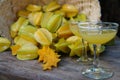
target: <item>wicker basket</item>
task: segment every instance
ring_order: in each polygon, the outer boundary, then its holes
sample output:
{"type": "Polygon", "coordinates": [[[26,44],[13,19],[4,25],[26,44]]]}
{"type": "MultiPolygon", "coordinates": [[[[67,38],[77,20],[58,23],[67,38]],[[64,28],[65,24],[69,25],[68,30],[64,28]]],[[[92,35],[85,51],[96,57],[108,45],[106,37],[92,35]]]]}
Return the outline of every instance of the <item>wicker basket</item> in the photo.
{"type": "MultiPolygon", "coordinates": [[[[21,9],[24,9],[24,6],[25,8],[27,4],[36,4],[43,5],[47,4],[52,1],[54,0],[0,0],[0,11],[1,9],[0,14],[0,30],[3,31],[3,34],[10,39],[9,30],[10,25],[15,21],[16,17],[16,12],[21,9]]],[[[79,13],[83,13],[87,15],[89,21],[90,21],[94,20],[99,21],[101,16],[101,12],[99,11],[101,11],[100,7],[99,2],[98,0],[56,0],[60,3],[58,4],[64,4],[64,3],[68,4],[72,4],[76,6],[79,10],[79,13]]]]}

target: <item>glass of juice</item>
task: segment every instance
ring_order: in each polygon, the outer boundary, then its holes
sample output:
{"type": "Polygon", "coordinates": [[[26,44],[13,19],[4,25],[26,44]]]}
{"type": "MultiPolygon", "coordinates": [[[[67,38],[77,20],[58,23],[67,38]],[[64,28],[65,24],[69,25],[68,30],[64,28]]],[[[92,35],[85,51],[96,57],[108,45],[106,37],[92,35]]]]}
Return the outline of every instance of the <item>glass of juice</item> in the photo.
{"type": "Polygon", "coordinates": [[[109,22],[81,22],[79,23],[78,24],[79,30],[81,35],[84,40],[91,44],[93,44],[94,55],[93,64],[92,66],[86,69],[84,69],[82,70],[82,74],[87,77],[90,78],[98,80],[99,79],[101,80],[111,77],[113,74],[114,73],[107,68],[105,68],[98,66],[99,64],[99,59],[96,53],[97,49],[97,45],[99,45],[104,44],[113,39],[116,35],[118,27],[118,24],[117,23],[109,22]]]}

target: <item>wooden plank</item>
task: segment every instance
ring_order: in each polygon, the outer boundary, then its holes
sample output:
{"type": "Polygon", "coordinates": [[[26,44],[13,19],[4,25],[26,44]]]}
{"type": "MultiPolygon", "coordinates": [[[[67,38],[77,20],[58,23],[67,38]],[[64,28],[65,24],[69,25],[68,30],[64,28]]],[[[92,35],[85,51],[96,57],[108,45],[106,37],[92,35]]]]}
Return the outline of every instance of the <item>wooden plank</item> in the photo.
{"type": "MultiPolygon", "coordinates": [[[[17,77],[23,78],[20,80],[24,79],[23,80],[54,80],[91,80],[85,77],[81,74],[81,71],[83,67],[80,63],[76,62],[76,59],[78,58],[72,58],[64,56],[64,58],[62,55],[62,61],[59,63],[58,68],[53,68],[53,70],[49,71],[43,71],[41,65],[42,67],[42,64],[37,62],[37,60],[25,61],[23,61],[17,60],[15,56],[12,56],[10,51],[7,51],[0,54],[0,73],[3,74],[9,75],[12,76],[13,80],[17,77]]],[[[115,73],[113,77],[108,80],[119,80],[120,78],[120,67],[119,69],[120,65],[120,40],[117,40],[115,45],[113,46],[107,46],[105,51],[100,57],[100,63],[104,66],[111,69],[115,73]]]]}

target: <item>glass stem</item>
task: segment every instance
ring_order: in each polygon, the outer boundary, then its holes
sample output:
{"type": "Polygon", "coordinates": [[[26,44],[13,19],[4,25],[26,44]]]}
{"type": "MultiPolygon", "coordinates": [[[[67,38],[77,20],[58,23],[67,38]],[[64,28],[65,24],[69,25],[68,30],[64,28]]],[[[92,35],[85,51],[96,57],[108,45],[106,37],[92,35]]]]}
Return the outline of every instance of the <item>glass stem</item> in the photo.
{"type": "Polygon", "coordinates": [[[97,56],[97,45],[95,44],[93,44],[94,55],[93,66],[94,68],[98,68],[99,60],[99,56],[97,56]]]}
{"type": "Polygon", "coordinates": [[[88,59],[87,52],[87,45],[86,47],[87,43],[82,39],[83,50],[82,54],[82,58],[84,61],[88,59]]]}

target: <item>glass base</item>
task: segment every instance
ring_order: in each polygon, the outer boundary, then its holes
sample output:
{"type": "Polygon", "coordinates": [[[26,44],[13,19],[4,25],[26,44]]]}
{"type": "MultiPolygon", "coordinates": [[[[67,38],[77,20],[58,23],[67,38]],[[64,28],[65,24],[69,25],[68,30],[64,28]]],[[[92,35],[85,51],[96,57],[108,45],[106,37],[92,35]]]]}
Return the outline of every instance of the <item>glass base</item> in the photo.
{"type": "Polygon", "coordinates": [[[82,70],[82,74],[87,77],[93,79],[97,80],[101,80],[109,78],[113,76],[113,72],[112,72],[108,69],[100,67],[101,68],[96,68],[90,67],[92,68],[84,69],[82,70]]]}

